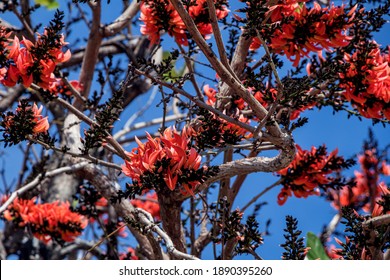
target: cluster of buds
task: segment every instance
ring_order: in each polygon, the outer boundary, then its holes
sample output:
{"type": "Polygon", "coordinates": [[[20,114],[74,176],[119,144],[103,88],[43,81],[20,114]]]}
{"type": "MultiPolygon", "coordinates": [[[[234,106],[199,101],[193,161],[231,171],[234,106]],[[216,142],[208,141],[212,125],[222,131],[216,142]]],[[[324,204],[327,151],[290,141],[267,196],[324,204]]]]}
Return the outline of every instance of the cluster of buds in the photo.
{"type": "Polygon", "coordinates": [[[43,108],[41,105],[38,109],[38,106],[34,103],[31,107],[26,100],[21,100],[15,112],[8,112],[2,115],[3,120],[0,122],[0,126],[3,127],[3,135],[4,139],[1,140],[10,145],[16,144],[27,139],[28,136],[36,136],[42,133],[47,133],[49,126],[48,117],[43,117],[41,113],[43,108]]]}

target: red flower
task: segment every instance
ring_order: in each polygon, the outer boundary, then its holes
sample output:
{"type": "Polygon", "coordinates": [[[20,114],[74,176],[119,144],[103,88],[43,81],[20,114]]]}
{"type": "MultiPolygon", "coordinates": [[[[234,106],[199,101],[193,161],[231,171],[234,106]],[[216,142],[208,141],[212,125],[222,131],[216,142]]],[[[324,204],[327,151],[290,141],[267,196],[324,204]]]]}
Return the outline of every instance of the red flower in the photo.
{"type": "Polygon", "coordinates": [[[25,200],[17,198],[13,202],[4,213],[4,218],[7,220],[16,222],[19,227],[29,226],[35,237],[46,243],[55,238],[66,242],[70,242],[80,235],[82,231],[87,225],[87,219],[76,213],[70,211],[68,202],[58,202],[35,204],[33,200],[25,200]]]}
{"type": "Polygon", "coordinates": [[[43,108],[42,105],[38,108],[36,104],[34,103],[32,107],[32,110],[34,115],[34,119],[35,125],[33,129],[33,132],[36,133],[43,133],[47,132],[49,128],[48,117],[43,117],[41,114],[43,108]]]}
{"type": "MultiPolygon", "coordinates": [[[[42,105],[38,108],[38,106],[34,103],[32,106],[22,107],[20,103],[19,106],[16,110],[15,114],[20,114],[22,110],[30,111],[33,117],[32,121],[34,125],[33,129],[32,131],[34,135],[40,133],[45,133],[48,131],[49,127],[48,117],[43,117],[41,114],[43,108],[42,105]]],[[[4,119],[4,123],[6,130],[11,130],[16,128],[13,127],[14,121],[14,119],[15,115],[11,114],[12,115],[7,115],[4,119]]]]}
{"type": "Polygon", "coordinates": [[[49,89],[52,83],[57,82],[53,73],[58,64],[65,62],[70,59],[71,54],[69,50],[63,52],[61,48],[67,44],[62,35],[56,44],[48,43],[49,32],[45,29],[44,36],[38,34],[35,44],[25,38],[21,41],[15,35],[13,39],[8,39],[11,33],[4,34],[4,28],[0,27],[0,34],[7,38],[6,42],[4,39],[0,42],[3,54],[8,58],[7,67],[3,67],[0,72],[0,83],[6,86],[11,87],[18,83],[21,79],[23,86],[28,87],[34,82],[44,89],[49,89]]]}
{"type": "Polygon", "coordinates": [[[328,184],[332,182],[333,178],[328,175],[340,169],[340,164],[344,161],[342,157],[337,157],[337,149],[333,151],[328,155],[325,146],[323,146],[318,149],[314,147],[309,151],[301,149],[300,145],[296,145],[297,151],[295,158],[289,166],[277,172],[281,176],[283,188],[281,190],[278,196],[278,204],[283,205],[292,194],[299,198],[303,197],[305,198],[311,195],[319,195],[319,186],[328,184]]]}
{"type": "Polygon", "coordinates": [[[360,208],[367,212],[373,211],[372,215],[377,215],[383,209],[376,205],[371,205],[371,201],[370,197],[372,197],[374,201],[379,201],[382,195],[390,194],[384,182],[380,182],[380,174],[387,175],[382,171],[386,171],[387,165],[385,161],[379,162],[376,153],[376,149],[371,150],[366,150],[363,155],[359,155],[358,158],[362,171],[354,171],[356,186],[351,188],[346,186],[338,191],[334,190],[330,192],[332,199],[332,206],[339,211],[344,206],[349,206],[357,209],[360,208]]]}
{"type": "MultiPolygon", "coordinates": [[[[154,1],[148,0],[144,0],[141,5],[141,11],[140,20],[145,23],[141,27],[141,33],[147,35],[152,44],[156,44],[159,43],[161,33],[165,31],[171,36],[175,38],[176,42],[182,45],[188,45],[188,39],[186,33],[186,27],[180,16],[169,0],[158,0],[154,1]]],[[[206,0],[196,0],[196,2],[191,4],[188,8],[189,15],[194,19],[200,33],[206,38],[212,33],[212,29],[209,18],[206,0]]],[[[215,1],[216,5],[216,15],[219,20],[227,16],[228,11],[225,5],[215,1]]]]}
{"type": "MultiPolygon", "coordinates": [[[[144,144],[137,139],[138,147],[133,149],[131,153],[126,153],[130,160],[125,162],[122,166],[122,170],[125,174],[142,185],[142,176],[146,173],[160,173],[165,184],[172,191],[175,189],[180,177],[188,172],[197,171],[200,167],[201,157],[194,148],[189,148],[190,138],[194,133],[193,129],[189,127],[185,127],[180,135],[175,129],[168,128],[158,137],[154,138],[147,132],[147,137],[148,141],[144,144]]],[[[182,181],[181,184],[188,193],[193,194],[193,190],[200,182],[196,180],[194,181],[182,181]]]]}
{"type": "MultiPolygon", "coordinates": [[[[270,15],[270,23],[282,22],[282,19],[292,18],[291,20],[281,24],[281,28],[274,31],[269,41],[269,45],[275,53],[281,53],[286,55],[289,60],[294,62],[292,66],[297,67],[301,58],[309,55],[310,52],[321,52],[324,48],[328,50],[348,45],[351,37],[346,35],[348,29],[352,26],[352,22],[356,6],[350,10],[349,14],[345,14],[344,6],[338,7],[333,6],[322,8],[319,4],[315,2],[313,8],[308,8],[304,2],[308,1],[290,0],[286,0],[281,3],[272,7],[269,11],[270,15]]],[[[253,50],[258,48],[262,45],[259,39],[255,36],[250,48],[253,50]]]]}
{"type": "Polygon", "coordinates": [[[344,95],[347,100],[351,102],[354,107],[366,118],[375,118],[380,119],[385,118],[390,120],[390,59],[389,54],[383,54],[376,42],[372,42],[370,49],[365,46],[361,46],[354,54],[344,54],[344,60],[351,65],[345,73],[340,73],[341,83],[340,87],[344,89],[344,95]],[[360,87],[354,82],[359,79],[360,87]]]}

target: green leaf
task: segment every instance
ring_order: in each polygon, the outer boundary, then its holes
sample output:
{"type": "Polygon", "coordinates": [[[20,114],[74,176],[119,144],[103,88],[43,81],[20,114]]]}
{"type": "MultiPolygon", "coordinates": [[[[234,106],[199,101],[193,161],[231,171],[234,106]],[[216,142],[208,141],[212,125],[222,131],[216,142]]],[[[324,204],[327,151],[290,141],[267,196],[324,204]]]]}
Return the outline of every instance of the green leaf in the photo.
{"type": "MultiPolygon", "coordinates": [[[[177,69],[177,65],[176,60],[173,60],[172,63],[174,66],[171,71],[163,75],[164,78],[172,82],[170,78],[168,77],[177,78],[182,77],[187,71],[187,67],[185,64],[179,69],[177,69]]],[[[170,55],[171,53],[168,51],[164,51],[163,54],[163,59],[167,59],[170,55]]]]}
{"type": "Polygon", "coordinates": [[[307,247],[308,247],[312,248],[308,251],[307,258],[310,260],[318,260],[316,259],[325,260],[330,260],[330,259],[326,253],[324,248],[320,240],[314,233],[308,231],[307,236],[307,247]]]}
{"type": "Polygon", "coordinates": [[[50,10],[59,8],[59,3],[55,0],[35,0],[36,4],[39,4],[45,7],[50,10]]]}

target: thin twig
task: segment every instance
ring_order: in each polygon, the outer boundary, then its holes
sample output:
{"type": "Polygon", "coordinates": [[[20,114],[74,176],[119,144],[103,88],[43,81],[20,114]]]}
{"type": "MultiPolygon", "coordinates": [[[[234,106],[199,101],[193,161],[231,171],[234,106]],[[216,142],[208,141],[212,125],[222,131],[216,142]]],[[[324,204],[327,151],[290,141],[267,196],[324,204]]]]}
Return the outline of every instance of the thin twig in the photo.
{"type": "Polygon", "coordinates": [[[195,97],[183,90],[174,86],[171,84],[161,80],[147,73],[137,69],[134,69],[134,72],[139,75],[142,75],[150,79],[154,82],[171,89],[173,91],[186,97],[199,106],[215,114],[221,118],[231,123],[239,126],[245,129],[250,132],[254,132],[255,128],[247,124],[240,122],[235,119],[224,114],[218,110],[207,104],[201,101],[195,97]]]}
{"type": "Polygon", "coordinates": [[[239,79],[233,71],[229,64],[221,33],[219,28],[218,21],[216,14],[216,10],[215,5],[213,0],[207,0],[207,3],[209,11],[209,16],[212,27],[213,32],[217,46],[218,52],[222,63],[226,68],[235,78],[235,79],[239,80],[239,79]]]}
{"type": "Polygon", "coordinates": [[[243,212],[250,206],[254,203],[262,196],[269,191],[280,184],[282,181],[283,180],[279,180],[274,183],[266,188],[257,195],[252,198],[242,209],[241,211],[243,212]]]}

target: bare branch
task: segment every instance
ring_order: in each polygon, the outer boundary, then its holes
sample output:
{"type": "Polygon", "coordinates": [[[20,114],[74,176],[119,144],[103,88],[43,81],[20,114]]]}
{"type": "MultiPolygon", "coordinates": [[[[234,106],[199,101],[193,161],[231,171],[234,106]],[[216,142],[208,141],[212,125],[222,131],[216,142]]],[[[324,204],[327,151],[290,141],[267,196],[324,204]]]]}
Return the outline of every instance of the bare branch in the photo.
{"type": "MultiPolygon", "coordinates": [[[[101,26],[100,19],[101,21],[101,6],[99,0],[92,8],[92,13],[93,15],[91,28],[88,41],[83,59],[80,73],[79,80],[83,86],[83,94],[84,98],[88,98],[92,82],[95,68],[98,57],[100,47],[103,37],[100,30],[101,26]]],[[[83,103],[77,100],[76,100],[74,106],[79,109],[83,107],[83,103]]]]}
{"type": "Polygon", "coordinates": [[[104,28],[102,32],[104,37],[109,36],[111,36],[119,32],[132,22],[131,21],[137,14],[139,10],[140,6],[140,2],[136,0],[133,0],[132,2],[120,16],[112,23],[105,27],[104,28]]]}
{"type": "Polygon", "coordinates": [[[198,260],[198,258],[180,251],[175,248],[171,239],[164,231],[155,224],[154,225],[153,218],[149,213],[142,209],[136,208],[135,210],[135,214],[139,221],[142,223],[148,228],[159,235],[164,241],[167,248],[168,253],[172,254],[176,259],[191,260],[198,260]]]}
{"type": "Polygon", "coordinates": [[[0,213],[1,213],[6,210],[9,205],[19,196],[24,193],[32,189],[40,183],[43,178],[47,179],[58,175],[64,173],[72,172],[73,173],[83,168],[89,164],[91,164],[87,162],[81,162],[75,164],[71,166],[62,167],[51,171],[46,172],[43,176],[43,174],[38,175],[35,179],[30,182],[16,191],[12,193],[5,203],[0,207],[0,213]]]}

